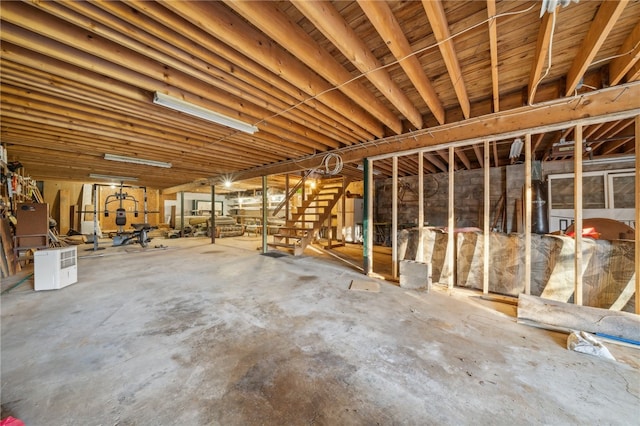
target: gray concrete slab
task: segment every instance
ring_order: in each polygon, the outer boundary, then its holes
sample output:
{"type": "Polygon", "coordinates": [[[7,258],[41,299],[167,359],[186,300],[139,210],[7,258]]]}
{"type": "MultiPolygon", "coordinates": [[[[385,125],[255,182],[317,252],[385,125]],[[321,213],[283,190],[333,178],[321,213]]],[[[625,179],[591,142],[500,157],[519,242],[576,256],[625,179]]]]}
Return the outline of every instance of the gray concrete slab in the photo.
{"type": "Polygon", "coordinates": [[[1,336],[2,416],[13,415],[32,425],[219,425],[288,424],[364,425],[379,424],[634,424],[640,411],[640,375],[636,350],[609,346],[613,354],[629,362],[608,361],[565,350],[566,335],[519,325],[503,305],[500,310],[465,291],[449,294],[436,288],[428,295],[382,282],[380,293],[349,291],[350,282],[363,276],[330,260],[310,256],[273,258],[223,242],[212,246],[204,239],[166,240],[167,250],[107,250],[79,261],[79,282],[60,291],[34,292],[23,286],[2,296],[1,336]]]}

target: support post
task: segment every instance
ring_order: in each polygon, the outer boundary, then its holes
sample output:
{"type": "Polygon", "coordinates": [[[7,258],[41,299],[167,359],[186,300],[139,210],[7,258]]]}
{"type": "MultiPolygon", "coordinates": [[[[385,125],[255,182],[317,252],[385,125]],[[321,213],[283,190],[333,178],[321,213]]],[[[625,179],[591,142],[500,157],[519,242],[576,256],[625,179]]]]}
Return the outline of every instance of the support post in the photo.
{"type": "Polygon", "coordinates": [[[180,216],[181,220],[180,231],[180,236],[184,238],[184,191],[180,191],[180,216]]]}
{"type": "Polygon", "coordinates": [[[490,162],[490,147],[489,142],[487,139],[484,143],[484,162],[483,160],[484,183],[483,194],[484,198],[483,209],[483,294],[488,294],[489,286],[489,282],[490,240],[490,173],[491,169],[490,162]]]}
{"type": "Polygon", "coordinates": [[[398,250],[397,243],[398,221],[398,157],[394,156],[392,159],[392,220],[391,233],[392,255],[392,278],[395,279],[398,277],[398,250]]]}
{"type": "Polygon", "coordinates": [[[373,271],[373,250],[372,246],[373,226],[373,217],[372,213],[373,209],[373,199],[372,194],[373,180],[372,165],[370,160],[366,158],[363,161],[364,186],[363,190],[364,194],[363,207],[363,266],[364,274],[369,276],[373,271]]]}
{"type": "MultiPolygon", "coordinates": [[[[640,265],[640,194],[640,119],[640,115],[635,117],[635,164],[635,227],[635,260],[636,270],[640,265]]],[[[640,273],[636,271],[635,278],[635,313],[640,315],[640,273]]]]}
{"type": "Polygon", "coordinates": [[[267,176],[262,176],[262,222],[263,226],[262,239],[262,253],[267,253],[268,249],[267,242],[268,226],[267,221],[268,217],[267,212],[268,208],[267,199],[267,176]]]}
{"type": "Polygon", "coordinates": [[[210,211],[211,216],[210,220],[211,226],[211,244],[215,244],[215,232],[216,228],[215,213],[215,185],[211,185],[211,213],[210,211]]]}
{"type": "Polygon", "coordinates": [[[525,206],[524,210],[525,232],[525,251],[524,292],[526,295],[530,295],[531,283],[531,239],[532,217],[531,213],[532,205],[532,199],[531,186],[532,172],[531,167],[532,163],[531,142],[531,134],[527,133],[525,136],[525,206]]]}
{"type": "Polygon", "coordinates": [[[93,187],[94,207],[93,217],[94,227],[93,250],[96,251],[98,250],[98,199],[99,195],[98,190],[98,185],[94,183],[93,187]]]}
{"type": "Polygon", "coordinates": [[[287,197],[285,203],[285,219],[287,222],[290,218],[289,212],[290,206],[290,202],[291,198],[289,193],[290,189],[290,182],[289,177],[291,176],[287,173],[285,176],[285,197],[287,197]]]}
{"type": "Polygon", "coordinates": [[[574,135],[575,135],[574,166],[574,216],[575,250],[575,270],[574,293],[574,303],[578,305],[583,305],[582,257],[582,231],[583,227],[582,214],[583,197],[582,184],[582,145],[583,141],[582,132],[582,125],[579,124],[575,126],[574,135]]]}
{"type": "Polygon", "coordinates": [[[144,223],[148,223],[148,207],[147,190],[146,186],[141,188],[143,189],[143,194],[144,200],[143,198],[144,217],[144,223]]]}
{"type": "MultiPolygon", "coordinates": [[[[341,219],[340,224],[341,222],[341,229],[337,230],[337,233],[341,235],[341,241],[343,245],[346,245],[346,237],[345,233],[346,229],[346,207],[347,189],[348,183],[347,185],[346,177],[343,176],[342,180],[343,180],[342,210],[341,219]]],[[[356,224],[354,219],[352,234],[352,242],[355,242],[355,236],[356,224]]]]}
{"type": "Polygon", "coordinates": [[[424,152],[418,152],[418,239],[419,237],[418,243],[416,260],[420,262],[424,262],[424,240],[423,242],[424,234],[424,152]]]}
{"type": "Polygon", "coordinates": [[[454,197],[455,197],[454,190],[454,177],[455,169],[454,146],[449,146],[448,164],[448,181],[448,231],[447,254],[447,262],[450,273],[448,280],[447,285],[450,290],[453,289],[454,283],[454,256],[455,252],[454,247],[455,214],[454,197]]]}

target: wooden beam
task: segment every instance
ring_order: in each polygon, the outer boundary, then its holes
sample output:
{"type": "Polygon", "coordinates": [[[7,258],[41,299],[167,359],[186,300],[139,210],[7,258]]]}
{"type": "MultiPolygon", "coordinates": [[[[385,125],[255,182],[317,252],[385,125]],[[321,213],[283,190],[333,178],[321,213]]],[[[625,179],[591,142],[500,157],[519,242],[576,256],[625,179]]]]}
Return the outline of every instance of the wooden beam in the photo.
{"type": "Polygon", "coordinates": [[[398,242],[397,238],[398,226],[398,156],[392,156],[392,165],[393,169],[392,174],[392,220],[391,233],[392,255],[392,278],[395,279],[398,277],[398,242]]]}
{"type": "Polygon", "coordinates": [[[585,38],[570,68],[566,78],[566,96],[572,95],[576,89],[585,72],[598,52],[610,32],[613,28],[617,20],[622,13],[629,0],[605,0],[601,4],[585,38]]]}
{"type": "Polygon", "coordinates": [[[535,153],[541,143],[544,138],[545,134],[544,133],[540,133],[535,135],[535,140],[531,142],[533,142],[533,145],[532,152],[535,156],[535,153]]]}
{"type": "Polygon", "coordinates": [[[447,170],[452,169],[455,171],[457,168],[457,164],[455,160],[455,155],[453,158],[449,157],[448,153],[448,149],[440,149],[442,150],[437,150],[436,152],[443,160],[447,162],[447,170]]]}
{"type": "Polygon", "coordinates": [[[375,186],[374,180],[373,169],[374,162],[365,157],[363,161],[364,173],[364,186],[363,190],[364,194],[363,207],[363,267],[365,275],[371,275],[374,273],[373,268],[374,262],[373,255],[374,229],[373,202],[375,186]]]}
{"type": "Polygon", "coordinates": [[[418,245],[416,257],[416,261],[420,262],[424,262],[424,240],[423,242],[424,234],[424,156],[422,152],[417,152],[418,160],[418,245]]]}
{"type": "Polygon", "coordinates": [[[627,82],[631,82],[640,80],[640,61],[639,61],[634,65],[633,65],[629,71],[626,76],[626,80],[627,82]]]}
{"type": "Polygon", "coordinates": [[[480,167],[484,167],[483,157],[483,153],[481,152],[478,144],[474,144],[472,147],[475,154],[478,162],[479,162],[480,167]]]}
{"type": "Polygon", "coordinates": [[[487,12],[489,20],[489,38],[490,48],[491,70],[493,101],[493,112],[500,112],[499,101],[499,89],[498,66],[497,28],[496,9],[496,5],[495,0],[487,0],[487,12]]]}
{"type": "Polygon", "coordinates": [[[487,139],[484,143],[484,147],[483,151],[484,155],[483,178],[483,222],[483,294],[488,294],[489,286],[490,239],[490,172],[491,168],[490,163],[490,149],[489,142],[487,139]]]}
{"type": "MultiPolygon", "coordinates": [[[[422,128],[423,122],[421,114],[405,94],[392,79],[387,70],[379,60],[373,56],[366,44],[343,18],[330,2],[319,0],[317,1],[305,1],[292,3],[321,32],[329,39],[384,96],[418,129],[422,128]]],[[[293,41],[290,37],[288,47],[293,41]]],[[[318,54],[313,52],[314,56],[318,54]]]]}
{"type": "MultiPolygon", "coordinates": [[[[404,137],[395,136],[373,142],[332,151],[341,155],[343,160],[347,163],[358,161],[370,154],[370,158],[380,158],[401,152],[406,154],[434,146],[445,147],[451,144],[459,146],[482,142],[486,139],[493,140],[514,138],[527,132],[536,133],[560,130],[577,123],[584,125],[632,117],[640,113],[640,107],[636,101],[640,96],[640,82],[633,82],[584,94],[574,100],[560,99],[473,118],[459,122],[442,125],[409,134],[404,137]]],[[[242,179],[269,174],[278,174],[315,167],[326,153],[292,161],[287,161],[236,173],[242,179]]]]}
{"type": "MultiPolygon", "coordinates": [[[[316,130],[327,129],[330,136],[340,140],[338,133],[349,139],[369,140],[373,135],[354,122],[347,126],[343,115],[316,99],[311,99],[301,90],[288,81],[269,71],[222,41],[213,38],[202,30],[190,25],[181,25],[177,23],[181,18],[165,9],[154,9],[147,4],[146,15],[121,2],[91,3],[93,9],[97,6],[109,13],[104,22],[115,23],[111,16],[119,17],[122,26],[126,25],[125,33],[134,34],[137,40],[176,55],[180,54],[202,59],[207,71],[214,72],[222,70],[222,79],[240,82],[260,93],[268,94],[281,100],[288,106],[300,103],[296,109],[300,110],[302,116],[317,117],[315,125],[308,121],[308,125],[314,125],[316,130]],[[149,14],[149,10],[163,10],[165,14],[153,16],[149,14]],[[232,77],[223,71],[233,69],[232,77]],[[165,40],[164,44],[158,44],[157,40],[165,40]],[[158,26],[158,21],[165,24],[158,26]]],[[[64,5],[76,9],[88,8],[83,2],[64,5]]],[[[40,2],[40,8],[45,3],[40,2]]]]}
{"type": "Polygon", "coordinates": [[[525,152],[525,185],[524,183],[525,196],[524,221],[525,225],[524,229],[525,243],[524,276],[524,293],[529,295],[531,291],[531,258],[532,254],[531,245],[532,215],[532,195],[531,188],[532,170],[531,139],[531,134],[527,133],[525,136],[525,144],[524,148],[525,152]]]}
{"type": "Polygon", "coordinates": [[[423,0],[422,3],[430,23],[435,37],[439,44],[439,48],[443,58],[465,119],[470,117],[470,103],[463,78],[453,41],[450,37],[451,36],[443,5],[440,0],[423,0]]]}
{"type": "MultiPolygon", "coordinates": [[[[307,81],[312,70],[319,74],[371,114],[398,134],[402,133],[402,123],[394,114],[359,81],[354,81],[347,84],[354,77],[330,53],[320,46],[301,28],[280,11],[276,2],[239,2],[225,1],[226,5],[238,13],[282,46],[287,46],[287,50],[310,68],[305,72],[307,81]]],[[[215,21],[222,21],[220,26],[242,25],[247,26],[227,10],[212,3],[199,2],[191,3],[170,2],[165,5],[203,28],[215,21]]],[[[260,49],[254,56],[263,61],[264,55],[271,55],[276,48],[270,40],[259,34],[252,35],[264,40],[264,44],[255,45],[260,49]],[[263,46],[271,46],[266,51],[263,46]]],[[[279,72],[283,72],[282,64],[278,64],[279,72]]],[[[248,38],[245,33],[236,37],[248,38]]],[[[219,37],[216,31],[213,36],[219,37]]]]}
{"type": "Polygon", "coordinates": [[[424,72],[422,66],[417,58],[413,53],[412,49],[400,25],[386,2],[376,1],[358,0],[358,3],[385,42],[385,44],[390,50],[432,112],[439,124],[444,124],[445,120],[445,112],[442,104],[431,82],[424,72]]]}
{"type": "Polygon", "coordinates": [[[541,81],[542,72],[549,50],[551,35],[555,21],[555,12],[553,13],[545,13],[542,18],[538,34],[536,49],[529,78],[528,93],[528,103],[530,104],[534,103],[537,88],[541,81]]]}
{"type": "Polygon", "coordinates": [[[624,77],[640,59],[640,21],[634,28],[622,45],[617,54],[620,55],[624,55],[613,59],[609,65],[609,85],[613,86],[621,82],[624,77]]]}
{"type": "MultiPolygon", "coordinates": [[[[86,31],[58,20],[54,20],[43,12],[19,2],[0,2],[0,8],[3,19],[8,21],[3,24],[3,39],[12,43],[85,69],[107,75],[152,93],[160,88],[162,92],[219,113],[251,123],[272,114],[259,106],[223,92],[200,80],[168,67],[158,62],[131,51],[123,49],[116,44],[98,36],[86,37],[86,31]],[[35,34],[41,27],[46,27],[52,39],[35,34]],[[91,55],[95,49],[105,53],[103,59],[91,55]],[[167,80],[171,80],[172,86],[163,83],[167,80]],[[30,16],[29,20],[22,19],[25,14],[30,16]]],[[[297,140],[301,143],[311,144],[320,150],[329,146],[336,148],[340,146],[339,142],[322,136],[322,144],[308,136],[314,132],[283,117],[273,117],[268,120],[271,125],[259,124],[263,131],[278,135],[287,140],[297,140]]],[[[148,97],[149,109],[162,108],[152,104],[148,97]]],[[[222,127],[226,134],[233,134],[233,130],[222,127]]],[[[218,125],[211,124],[212,129],[218,125]]]]}
{"type": "MultiPolygon", "coordinates": [[[[455,269],[455,252],[454,248],[455,242],[455,206],[454,202],[455,198],[455,189],[454,180],[455,172],[453,167],[450,167],[448,174],[448,201],[447,242],[446,261],[449,272],[449,276],[447,282],[448,289],[452,290],[454,285],[455,269]]],[[[448,152],[450,165],[454,163],[454,147],[449,147],[448,152]]]]}
{"type": "MultiPolygon", "coordinates": [[[[53,2],[39,2],[34,5],[73,24],[90,31],[131,50],[155,60],[167,66],[207,82],[211,86],[269,110],[275,114],[285,111],[282,115],[299,124],[314,127],[314,130],[337,139],[344,137],[351,140],[353,136],[334,132],[328,125],[325,130],[309,123],[322,123],[323,117],[304,104],[294,109],[289,108],[291,104],[296,103],[293,99],[281,100],[282,95],[278,89],[256,78],[251,78],[248,83],[237,77],[247,72],[240,69],[230,76],[227,71],[230,64],[224,62],[218,67],[219,59],[209,51],[194,43],[185,42],[183,37],[166,28],[160,37],[154,37],[126,21],[114,20],[112,15],[86,2],[76,2],[62,6],[53,2]],[[197,52],[192,51],[199,48],[197,52]]],[[[136,26],[142,21],[146,23],[146,27],[152,26],[150,20],[137,17],[136,26]]],[[[120,8],[131,9],[119,3],[120,8]]]]}
{"type": "Polygon", "coordinates": [[[467,170],[470,170],[471,169],[471,165],[470,161],[462,149],[463,148],[457,148],[455,151],[457,156],[458,156],[465,166],[467,170]]]}
{"type": "Polygon", "coordinates": [[[497,141],[494,140],[492,143],[493,152],[494,160],[494,167],[499,167],[499,158],[497,148],[497,141]]]}
{"type": "Polygon", "coordinates": [[[424,153],[424,157],[430,162],[443,172],[447,172],[447,167],[445,163],[444,163],[433,154],[431,153],[424,153]]]}
{"type": "MultiPolygon", "coordinates": [[[[575,266],[574,271],[575,275],[574,288],[574,303],[578,305],[583,304],[582,253],[582,219],[583,215],[582,208],[583,193],[582,189],[582,162],[583,160],[581,155],[574,155],[574,218],[575,262],[575,266]]],[[[582,126],[579,124],[575,126],[575,146],[582,146],[582,126]]]]}
{"type": "Polygon", "coordinates": [[[613,153],[619,148],[629,142],[633,141],[635,137],[630,137],[617,141],[616,141],[606,146],[606,147],[607,148],[602,150],[601,155],[608,155],[613,153]]]}

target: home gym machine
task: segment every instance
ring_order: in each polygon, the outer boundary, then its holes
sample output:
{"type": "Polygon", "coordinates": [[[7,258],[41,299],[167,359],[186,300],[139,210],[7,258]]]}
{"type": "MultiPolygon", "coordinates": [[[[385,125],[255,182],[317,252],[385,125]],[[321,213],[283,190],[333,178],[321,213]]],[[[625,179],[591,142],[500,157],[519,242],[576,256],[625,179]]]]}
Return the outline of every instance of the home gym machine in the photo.
{"type": "MultiPolygon", "coordinates": [[[[137,243],[146,248],[151,239],[148,235],[149,231],[158,228],[148,224],[148,213],[159,213],[147,211],[147,194],[146,187],[131,186],[125,185],[121,182],[117,192],[106,197],[104,204],[104,217],[109,217],[110,212],[108,206],[112,203],[117,202],[118,206],[115,211],[115,223],[117,226],[117,231],[113,238],[113,246],[122,246],[133,243],[137,243]],[[144,223],[131,223],[132,231],[125,231],[125,226],[127,223],[127,213],[131,213],[124,208],[125,201],[129,202],[133,202],[134,206],[133,214],[136,219],[139,215],[139,202],[135,197],[124,192],[124,188],[142,189],[144,195],[143,205],[144,223]]],[[[111,187],[113,185],[93,184],[94,200],[94,250],[98,250],[98,202],[99,198],[98,189],[99,186],[107,186],[111,187]]]]}

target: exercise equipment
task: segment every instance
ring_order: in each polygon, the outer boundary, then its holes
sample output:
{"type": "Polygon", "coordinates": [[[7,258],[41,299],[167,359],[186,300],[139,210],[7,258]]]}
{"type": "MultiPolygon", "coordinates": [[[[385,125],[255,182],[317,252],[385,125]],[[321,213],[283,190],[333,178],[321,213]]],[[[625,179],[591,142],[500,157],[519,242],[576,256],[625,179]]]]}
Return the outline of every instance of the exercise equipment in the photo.
{"type": "Polygon", "coordinates": [[[117,192],[106,197],[103,210],[98,210],[98,204],[99,196],[98,189],[103,186],[112,188],[112,185],[100,184],[93,184],[93,211],[84,211],[80,213],[92,213],[94,225],[93,244],[93,250],[96,251],[104,248],[98,246],[98,214],[103,213],[105,217],[109,217],[110,213],[115,213],[115,223],[117,226],[117,232],[112,236],[113,242],[113,246],[121,246],[134,243],[138,243],[143,247],[147,247],[151,239],[148,232],[158,227],[152,226],[148,223],[148,213],[160,213],[157,211],[147,211],[147,194],[146,187],[140,186],[131,186],[125,185],[121,182],[117,192]],[[139,210],[140,203],[135,197],[124,192],[124,188],[142,189],[144,195],[143,206],[143,210],[139,210]],[[127,223],[127,214],[132,212],[137,219],[141,211],[144,215],[144,223],[131,223],[132,231],[124,230],[127,223]],[[134,206],[134,211],[127,211],[124,206],[124,202],[132,202],[134,206]],[[117,201],[118,205],[115,211],[109,211],[108,205],[117,201]]]}
{"type": "Polygon", "coordinates": [[[118,207],[116,210],[115,222],[118,228],[116,235],[113,236],[113,246],[121,246],[133,243],[138,243],[143,247],[147,247],[148,242],[152,239],[148,237],[148,232],[155,228],[147,223],[146,199],[146,187],[142,187],[144,191],[144,205],[145,223],[131,223],[133,231],[125,231],[124,227],[127,223],[127,211],[124,207],[124,201],[134,202],[134,215],[137,219],[139,215],[138,206],[139,204],[136,198],[124,192],[125,185],[122,182],[117,193],[106,196],[104,207],[104,216],[108,218],[109,214],[108,204],[118,201],[118,207]]]}

